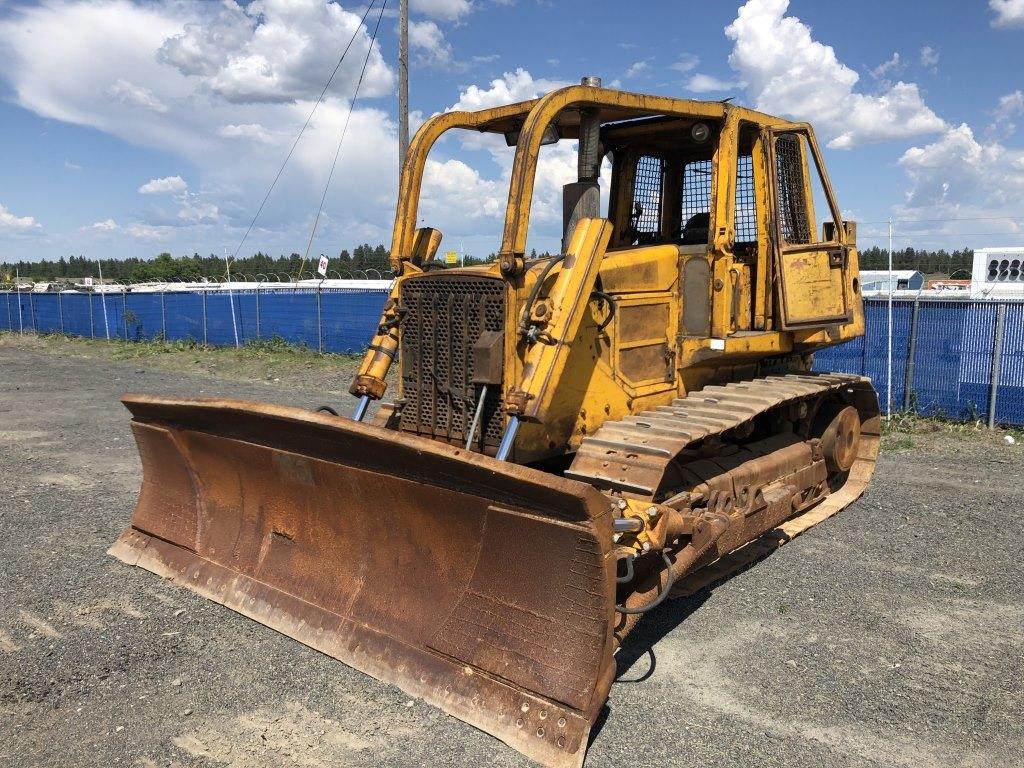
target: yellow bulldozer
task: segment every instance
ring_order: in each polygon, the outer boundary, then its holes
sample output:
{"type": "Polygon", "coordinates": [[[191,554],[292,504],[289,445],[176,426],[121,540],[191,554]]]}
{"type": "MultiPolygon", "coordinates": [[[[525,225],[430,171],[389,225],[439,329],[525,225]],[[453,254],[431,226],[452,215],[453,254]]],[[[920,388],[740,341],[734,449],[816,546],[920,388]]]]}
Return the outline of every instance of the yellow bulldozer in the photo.
{"type": "Polygon", "coordinates": [[[864,334],[854,223],[842,219],[811,127],[729,104],[611,91],[590,78],[538,99],[474,112],[452,111],[429,118],[417,132],[404,161],[390,254],[396,279],[350,391],[358,398],[354,418],[278,405],[222,399],[125,396],[145,472],[136,511],[111,554],[166,577],[469,722],[546,766],[579,766],[616,674],[615,651],[645,613],[702,578],[770,537],[773,546],[845,507],[862,493],[873,471],[879,440],[878,400],[867,378],[810,372],[812,352],[864,334]],[[482,266],[448,268],[436,257],[443,233],[418,223],[421,186],[429,154],[442,136],[459,131],[504,138],[514,157],[498,259],[482,266]],[[559,255],[530,258],[526,246],[541,147],[560,141],[577,142],[577,180],[563,187],[563,240],[559,255]],[[370,423],[368,405],[382,401],[370,423]]]}

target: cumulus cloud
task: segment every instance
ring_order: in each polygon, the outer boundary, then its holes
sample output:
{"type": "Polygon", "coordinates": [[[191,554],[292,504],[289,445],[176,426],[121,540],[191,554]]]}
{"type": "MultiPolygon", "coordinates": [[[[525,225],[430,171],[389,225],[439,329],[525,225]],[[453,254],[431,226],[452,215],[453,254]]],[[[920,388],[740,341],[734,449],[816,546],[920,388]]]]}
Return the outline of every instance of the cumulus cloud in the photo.
{"type": "Polygon", "coordinates": [[[219,127],[217,130],[218,135],[227,138],[241,138],[264,143],[269,143],[273,140],[267,129],[259,123],[246,123],[242,124],[230,124],[219,127]]]}
{"type": "Polygon", "coordinates": [[[669,69],[684,73],[691,71],[697,67],[700,61],[698,56],[688,53],[683,53],[675,63],[669,65],[669,69]]]}
{"type": "Polygon", "coordinates": [[[416,62],[422,66],[448,67],[453,63],[453,52],[451,44],[447,41],[444,34],[437,24],[432,21],[411,21],[409,25],[409,46],[416,56],[416,62]]]}
{"type": "Polygon", "coordinates": [[[140,240],[151,241],[156,241],[165,239],[173,233],[173,228],[165,226],[158,226],[141,223],[133,223],[123,229],[129,236],[140,240]]]}
{"type": "Polygon", "coordinates": [[[926,45],[921,48],[920,53],[920,62],[923,67],[935,69],[939,63],[940,55],[938,51],[932,47],[926,45]]]}
{"type": "Polygon", "coordinates": [[[141,194],[178,194],[187,191],[187,183],[178,175],[174,176],[152,179],[139,187],[137,191],[141,194]]]}
{"type": "Polygon", "coordinates": [[[695,73],[686,83],[685,88],[690,91],[697,93],[705,93],[726,91],[741,87],[742,83],[732,81],[718,78],[710,75],[699,73],[695,73]]]}
{"type": "Polygon", "coordinates": [[[649,60],[644,59],[634,62],[628,67],[624,74],[625,79],[635,77],[649,69],[649,60]]]}
{"type": "Polygon", "coordinates": [[[906,208],[929,208],[933,210],[957,210],[981,208],[989,211],[1014,206],[1019,207],[1024,200],[1024,152],[1008,148],[997,142],[980,143],[967,123],[948,129],[938,140],[924,146],[911,146],[898,161],[913,182],[906,199],[906,208]]]}
{"type": "Polygon", "coordinates": [[[447,21],[456,21],[473,11],[473,0],[411,0],[410,7],[412,12],[447,21]]]}
{"type": "Polygon", "coordinates": [[[127,105],[153,111],[161,114],[168,112],[168,107],[147,88],[136,85],[123,78],[119,78],[116,82],[106,89],[105,94],[112,99],[127,105]]]}
{"type": "Polygon", "coordinates": [[[1005,135],[1011,135],[1016,129],[1015,119],[1024,113],[1024,92],[1018,89],[1010,93],[1001,96],[996,108],[993,113],[994,123],[993,128],[999,130],[1005,135]]]}
{"type": "Polygon", "coordinates": [[[68,171],[75,172],[79,172],[83,170],[83,168],[80,164],[74,163],[69,160],[65,159],[64,164],[64,169],[68,171]]]}
{"type": "Polygon", "coordinates": [[[28,232],[34,230],[40,229],[41,225],[31,216],[18,216],[9,211],[5,205],[0,202],[0,231],[15,232],[28,232]]]}
{"type": "Polygon", "coordinates": [[[899,72],[905,67],[898,52],[894,52],[891,58],[871,70],[870,74],[876,79],[880,79],[899,72]]]}
{"type": "MultiPolygon", "coordinates": [[[[294,4],[271,0],[241,8],[233,2],[213,3],[50,0],[42,5],[17,5],[0,19],[0,47],[6,53],[1,73],[19,105],[47,118],[87,126],[134,144],[166,152],[201,170],[200,199],[175,200],[177,207],[149,212],[142,225],[168,227],[157,231],[135,230],[135,234],[186,237],[188,222],[217,222],[228,225],[215,242],[240,237],[318,95],[358,17],[322,0],[294,4]],[[121,78],[137,89],[143,89],[167,110],[151,109],[109,94],[121,78]],[[255,61],[262,54],[268,66],[247,84],[234,79],[243,61],[255,61]],[[247,93],[264,101],[236,101],[247,93]],[[306,97],[315,82],[316,94],[306,97]]],[[[332,222],[321,229],[322,237],[350,242],[351,232],[370,240],[386,240],[396,184],[396,126],[387,113],[372,106],[372,99],[394,79],[375,47],[368,75],[377,85],[360,93],[326,206],[332,222]],[[375,61],[385,70],[371,77],[375,61]]],[[[253,247],[288,251],[308,233],[308,220],[319,199],[349,106],[347,99],[365,55],[368,36],[364,26],[336,79],[336,84],[316,112],[252,234],[253,247]]],[[[198,232],[194,237],[213,238],[212,232],[198,232]]],[[[189,241],[183,247],[210,247],[189,241]]]]}
{"type": "Polygon", "coordinates": [[[992,26],[1004,28],[1019,27],[1024,26],[1024,0],[989,0],[989,7],[995,13],[995,17],[991,21],[992,26]]]}
{"type": "Polygon", "coordinates": [[[121,230],[115,219],[109,218],[94,223],[88,228],[101,232],[115,232],[121,230]]]}
{"type": "Polygon", "coordinates": [[[525,69],[517,68],[515,72],[506,72],[499,78],[492,80],[486,89],[474,84],[469,86],[460,93],[459,100],[448,109],[473,111],[533,99],[558,88],[568,85],[568,81],[563,81],[535,78],[525,69]]]}
{"type": "Polygon", "coordinates": [[[859,78],[857,73],[839,61],[833,48],[814,39],[808,26],[795,17],[786,16],[789,0],[749,0],[739,9],[737,17],[724,31],[735,43],[728,62],[747,85],[747,91],[757,109],[811,121],[833,148],[848,148],[862,144],[940,132],[947,124],[925,104],[917,84],[899,81],[875,95],[854,90],[859,78]]]}
{"type": "MultiPolygon", "coordinates": [[[[976,228],[977,223],[956,221],[963,218],[1006,216],[1008,220],[986,222],[994,231],[1017,232],[1020,226],[1009,218],[1018,216],[1024,202],[1024,151],[1007,148],[998,142],[984,143],[978,140],[967,124],[951,127],[935,142],[907,149],[898,162],[911,181],[903,205],[897,206],[897,212],[911,221],[925,213],[930,220],[940,220],[919,225],[923,235],[955,235],[964,225],[976,228]],[[943,217],[949,220],[942,224],[943,217]]],[[[909,223],[904,225],[905,230],[912,231],[916,225],[909,223]]]]}
{"type": "MultiPolygon", "coordinates": [[[[233,103],[277,103],[316,98],[336,63],[339,51],[354,34],[355,40],[332,87],[334,93],[350,93],[370,43],[370,38],[358,15],[344,10],[336,3],[267,0],[242,6],[233,0],[225,0],[212,18],[186,23],[182,32],[166,39],[158,50],[157,58],[187,76],[196,78],[204,87],[233,103]]],[[[361,91],[368,96],[380,96],[391,92],[394,84],[393,73],[381,56],[379,44],[374,42],[361,91]]]]}

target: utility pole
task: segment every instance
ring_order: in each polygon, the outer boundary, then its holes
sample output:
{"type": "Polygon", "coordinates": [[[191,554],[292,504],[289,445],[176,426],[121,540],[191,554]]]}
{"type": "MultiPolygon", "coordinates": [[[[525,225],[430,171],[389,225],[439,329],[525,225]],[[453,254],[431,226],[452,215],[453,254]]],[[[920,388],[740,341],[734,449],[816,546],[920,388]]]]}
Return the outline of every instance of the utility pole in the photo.
{"type": "Polygon", "coordinates": [[[888,221],[888,305],[887,364],[886,373],[887,377],[886,398],[886,415],[887,419],[891,418],[892,392],[891,394],[892,380],[893,329],[893,240],[892,217],[888,221]]]}
{"type": "Polygon", "coordinates": [[[399,54],[398,58],[399,80],[398,109],[399,133],[399,183],[405,158],[409,145],[409,129],[408,116],[409,112],[408,99],[409,90],[408,75],[408,0],[399,0],[399,54]]]}

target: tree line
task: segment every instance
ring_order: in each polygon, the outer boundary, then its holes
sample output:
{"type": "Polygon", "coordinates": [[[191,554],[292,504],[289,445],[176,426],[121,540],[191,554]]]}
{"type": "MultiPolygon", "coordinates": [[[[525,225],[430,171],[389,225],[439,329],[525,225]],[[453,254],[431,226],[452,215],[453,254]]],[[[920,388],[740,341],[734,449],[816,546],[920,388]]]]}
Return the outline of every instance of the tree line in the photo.
{"type": "MultiPolygon", "coordinates": [[[[903,270],[916,270],[926,274],[941,274],[947,277],[958,271],[966,271],[968,278],[972,269],[974,253],[973,249],[967,248],[950,252],[943,249],[932,251],[909,247],[893,251],[893,268],[903,270]]],[[[883,270],[888,268],[888,250],[875,246],[859,251],[859,267],[864,270],[883,270]]]]}
{"type": "MultiPolygon", "coordinates": [[[[223,279],[226,271],[224,258],[213,254],[176,257],[164,251],[151,260],[134,257],[120,259],[100,259],[104,279],[124,282],[223,279]]],[[[3,282],[11,282],[17,273],[22,279],[40,282],[78,279],[89,276],[98,278],[97,261],[77,255],[56,260],[24,261],[0,264],[0,276],[3,282]]],[[[893,268],[898,269],[914,269],[924,273],[950,275],[963,269],[969,274],[972,267],[973,249],[928,251],[909,247],[893,252],[893,268]]],[[[298,253],[273,257],[261,251],[250,256],[231,260],[231,271],[239,276],[254,277],[258,275],[297,276],[314,277],[319,254],[303,265],[303,256],[298,253]]],[[[390,270],[390,251],[382,245],[362,244],[351,250],[344,249],[330,259],[329,270],[345,277],[357,277],[356,273],[375,270],[383,276],[390,270]]],[[[887,269],[888,251],[874,246],[860,251],[860,268],[866,270],[887,269]]],[[[484,258],[465,255],[464,262],[467,266],[492,262],[498,257],[493,252],[484,258]]],[[[539,256],[535,249],[530,256],[539,256]]]]}
{"type": "MultiPolygon", "coordinates": [[[[99,259],[104,279],[125,282],[184,280],[223,279],[227,270],[224,257],[213,254],[174,257],[166,251],[151,259],[133,257],[118,259],[99,259]]],[[[0,264],[0,277],[9,282],[17,275],[26,280],[43,281],[73,280],[88,277],[98,278],[99,272],[97,261],[77,255],[55,260],[23,261],[0,264]]],[[[273,257],[260,251],[250,256],[230,259],[231,273],[251,277],[262,275],[295,276],[302,272],[303,277],[314,277],[319,254],[311,255],[309,261],[304,264],[302,255],[298,253],[273,257]]],[[[354,276],[355,271],[377,270],[381,274],[390,269],[388,249],[381,245],[361,244],[350,252],[346,249],[331,257],[329,269],[347,277],[354,276]]]]}

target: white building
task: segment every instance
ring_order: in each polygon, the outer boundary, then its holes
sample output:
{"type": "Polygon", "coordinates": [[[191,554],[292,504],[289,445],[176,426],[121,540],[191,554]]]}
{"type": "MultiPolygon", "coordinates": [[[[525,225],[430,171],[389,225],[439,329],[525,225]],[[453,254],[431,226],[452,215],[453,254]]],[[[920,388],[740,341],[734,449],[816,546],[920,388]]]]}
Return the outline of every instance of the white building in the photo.
{"type": "MultiPolygon", "coordinates": [[[[862,293],[882,293],[886,294],[890,293],[889,280],[889,270],[861,270],[859,276],[862,293]]],[[[914,270],[892,270],[892,280],[891,291],[918,291],[922,289],[924,284],[924,278],[921,272],[914,270]]]]}
{"type": "Polygon", "coordinates": [[[972,273],[971,294],[972,299],[1024,298],[1024,247],[975,249],[972,273]]]}

